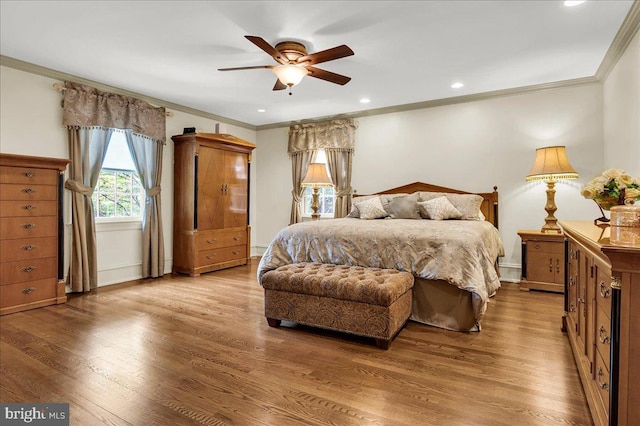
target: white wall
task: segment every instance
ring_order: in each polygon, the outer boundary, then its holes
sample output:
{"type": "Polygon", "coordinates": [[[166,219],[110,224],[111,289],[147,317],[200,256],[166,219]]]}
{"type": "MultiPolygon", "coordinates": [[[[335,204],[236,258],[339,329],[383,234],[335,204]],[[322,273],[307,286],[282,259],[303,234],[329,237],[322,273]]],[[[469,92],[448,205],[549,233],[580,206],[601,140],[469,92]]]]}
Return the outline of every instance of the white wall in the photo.
{"type": "MultiPolygon", "coordinates": [[[[577,181],[560,182],[556,186],[557,218],[561,220],[593,220],[598,214],[597,206],[579,195],[580,186],[602,169],[603,134],[602,123],[602,84],[590,84],[581,86],[529,93],[473,102],[360,118],[356,136],[356,149],[354,157],[352,186],[362,195],[418,181],[474,192],[490,192],[495,184],[500,194],[500,231],[507,255],[501,260],[504,279],[518,280],[520,272],[520,240],[516,232],[521,229],[540,229],[545,219],[546,187],[543,183],[526,183],[525,178],[533,163],[536,148],[553,145],[565,145],[571,163],[581,176],[577,181]]],[[[259,189],[256,197],[262,213],[257,219],[256,248],[264,249],[278,230],[287,225],[289,219],[291,180],[286,129],[258,131],[258,148],[266,157],[258,172],[259,189]]]]}
{"type": "Polygon", "coordinates": [[[640,176],[640,30],[634,37],[621,58],[607,77],[604,84],[604,168],[612,167],[621,168],[633,176],[640,176]]]}
{"type": "MultiPolygon", "coordinates": [[[[53,84],[60,81],[6,67],[0,67],[0,152],[16,154],[63,158],[69,158],[66,129],[62,125],[61,94],[53,89],[53,84]]],[[[96,229],[98,256],[98,278],[100,286],[141,278],[141,231],[139,222],[124,222],[112,224],[99,224],[96,229]]],[[[173,110],[174,116],[166,118],[167,143],[164,148],[161,202],[165,249],[165,272],[170,273],[172,264],[173,176],[173,145],[170,136],[182,133],[184,127],[196,127],[197,131],[214,133],[217,121],[173,110]]],[[[70,220],[68,191],[65,191],[65,272],[68,266],[70,220]]],[[[227,124],[227,132],[252,142],[256,140],[256,131],[227,124]]],[[[252,187],[250,221],[255,222],[256,213],[255,188],[252,187]]],[[[254,152],[251,179],[255,181],[258,152],[254,152]]]]}

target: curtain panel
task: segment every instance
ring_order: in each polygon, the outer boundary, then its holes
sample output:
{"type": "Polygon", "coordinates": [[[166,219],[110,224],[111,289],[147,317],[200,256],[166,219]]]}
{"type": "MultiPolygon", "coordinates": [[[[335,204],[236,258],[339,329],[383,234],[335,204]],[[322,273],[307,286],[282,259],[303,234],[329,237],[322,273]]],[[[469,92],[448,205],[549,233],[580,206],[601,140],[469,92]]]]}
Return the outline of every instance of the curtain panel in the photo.
{"type": "Polygon", "coordinates": [[[355,131],[357,127],[357,123],[352,119],[339,119],[326,122],[295,125],[290,126],[289,133],[288,154],[304,151],[316,151],[320,149],[331,149],[336,150],[340,149],[353,152],[355,145],[355,131]]]}
{"type": "Polygon", "coordinates": [[[130,129],[135,133],[148,137],[156,141],[164,143],[166,139],[166,111],[164,107],[153,107],[145,101],[125,96],[101,91],[95,88],[67,81],[65,85],[63,105],[63,125],[70,127],[90,127],[99,126],[107,128],[130,129]]]}

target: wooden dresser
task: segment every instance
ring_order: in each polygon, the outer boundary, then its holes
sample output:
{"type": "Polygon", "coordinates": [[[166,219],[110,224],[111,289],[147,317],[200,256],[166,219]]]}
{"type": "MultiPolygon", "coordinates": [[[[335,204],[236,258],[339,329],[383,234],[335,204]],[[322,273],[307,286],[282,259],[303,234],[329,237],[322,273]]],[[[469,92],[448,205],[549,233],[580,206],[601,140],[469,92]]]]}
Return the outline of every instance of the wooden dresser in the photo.
{"type": "Polygon", "coordinates": [[[616,425],[625,426],[640,425],[640,248],[613,246],[609,240],[609,228],[596,226],[590,222],[562,222],[561,226],[567,239],[566,253],[567,265],[564,324],[579,372],[592,416],[596,425],[616,425]]]}
{"type": "Polygon", "coordinates": [[[69,160],[5,154],[0,155],[0,315],[66,302],[65,284],[61,281],[63,277],[63,239],[62,192],[63,174],[69,160]]]}
{"type": "Polygon", "coordinates": [[[173,272],[197,276],[202,273],[249,263],[250,255],[249,195],[251,151],[255,148],[254,144],[228,134],[191,133],[171,137],[174,143],[174,224],[173,247],[173,272]]]}
{"type": "Polygon", "coordinates": [[[564,253],[565,238],[563,234],[551,233],[545,233],[530,230],[524,231],[522,230],[517,233],[521,237],[522,271],[520,286],[520,290],[528,290],[532,289],[549,291],[561,293],[564,292],[564,280],[565,276],[564,253]]]}

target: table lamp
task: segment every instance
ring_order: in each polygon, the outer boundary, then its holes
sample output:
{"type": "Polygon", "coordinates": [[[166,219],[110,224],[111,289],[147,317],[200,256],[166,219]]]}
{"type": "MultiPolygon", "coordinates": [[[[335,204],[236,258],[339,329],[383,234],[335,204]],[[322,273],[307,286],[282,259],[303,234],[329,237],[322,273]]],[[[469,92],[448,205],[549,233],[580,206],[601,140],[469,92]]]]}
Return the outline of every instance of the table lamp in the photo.
{"type": "Polygon", "coordinates": [[[311,216],[312,220],[317,220],[321,217],[318,211],[319,207],[318,198],[318,191],[319,187],[329,187],[333,186],[332,182],[327,173],[326,165],[323,163],[310,163],[308,167],[307,172],[301,184],[302,187],[309,187],[313,188],[312,201],[312,205],[311,205],[313,212],[311,216]]]}
{"type": "Polygon", "coordinates": [[[555,196],[555,181],[562,179],[574,179],[578,178],[578,174],[569,163],[564,146],[552,146],[536,149],[536,156],[534,164],[526,178],[526,182],[533,181],[542,180],[546,181],[547,187],[547,202],[545,208],[547,215],[545,219],[545,223],[541,230],[542,233],[562,233],[561,229],[557,223],[557,218],[553,215],[557,209],[554,198],[555,196]]]}

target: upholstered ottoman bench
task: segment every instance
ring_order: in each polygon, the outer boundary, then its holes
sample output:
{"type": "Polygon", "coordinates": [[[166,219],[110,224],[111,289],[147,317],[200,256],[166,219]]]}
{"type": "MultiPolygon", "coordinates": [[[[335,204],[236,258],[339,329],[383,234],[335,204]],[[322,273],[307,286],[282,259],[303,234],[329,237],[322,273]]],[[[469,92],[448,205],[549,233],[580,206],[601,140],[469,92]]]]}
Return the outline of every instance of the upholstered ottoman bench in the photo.
{"type": "Polygon", "coordinates": [[[262,275],[261,283],[265,292],[265,315],[270,326],[279,327],[282,319],[307,325],[374,338],[378,347],[387,350],[391,342],[410,316],[412,305],[412,289],[414,282],[412,274],[391,269],[366,268],[357,266],[338,265],[311,263],[297,263],[283,266],[262,275]]]}

